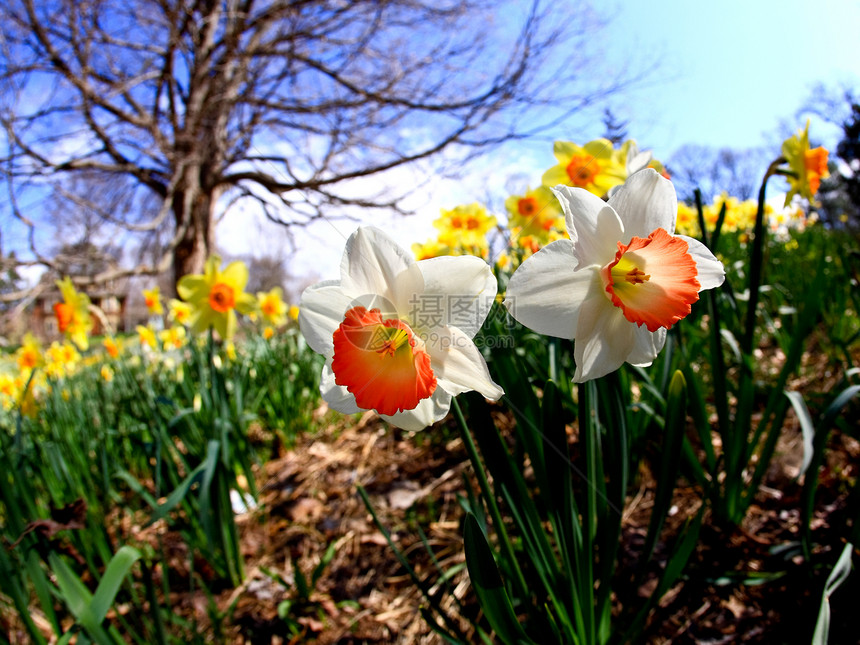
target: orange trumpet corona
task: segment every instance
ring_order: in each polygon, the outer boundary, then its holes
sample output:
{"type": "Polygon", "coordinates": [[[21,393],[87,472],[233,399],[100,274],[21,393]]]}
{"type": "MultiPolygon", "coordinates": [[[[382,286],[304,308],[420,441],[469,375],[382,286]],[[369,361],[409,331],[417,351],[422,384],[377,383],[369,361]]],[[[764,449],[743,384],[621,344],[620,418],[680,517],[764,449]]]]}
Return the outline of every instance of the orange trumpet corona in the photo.
{"type": "Polygon", "coordinates": [[[437,381],[431,366],[430,356],[418,344],[409,326],[399,319],[384,319],[379,309],[368,309],[359,306],[348,310],[343,321],[333,335],[334,351],[332,366],[336,383],[347,388],[360,408],[373,409],[384,415],[392,415],[400,411],[414,409],[422,400],[431,396],[436,389],[437,381]]]}

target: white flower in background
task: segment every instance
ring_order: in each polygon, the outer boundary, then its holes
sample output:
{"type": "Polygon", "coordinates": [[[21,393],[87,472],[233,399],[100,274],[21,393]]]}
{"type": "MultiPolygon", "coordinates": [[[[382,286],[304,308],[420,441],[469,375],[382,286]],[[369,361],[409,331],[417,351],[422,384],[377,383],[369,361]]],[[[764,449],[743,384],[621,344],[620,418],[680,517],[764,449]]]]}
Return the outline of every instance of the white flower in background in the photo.
{"type": "Polygon", "coordinates": [[[488,265],[478,257],[465,256],[432,258],[418,262],[378,228],[361,227],[348,238],[341,265],[341,279],[321,282],[306,289],[300,302],[299,325],[310,347],[327,358],[321,378],[321,394],[331,407],[345,414],[372,408],[394,425],[409,430],[423,429],[446,416],[453,396],[474,389],[493,401],[501,397],[504,391],[491,379],[486,363],[472,339],[480,329],[496,296],[497,282],[488,265]]]}
{"type": "Polygon", "coordinates": [[[553,189],[563,208],[570,239],[553,242],[525,261],[509,281],[505,305],[516,320],[539,333],[576,340],[574,354],[576,363],[575,382],[582,382],[608,374],[626,362],[640,366],[650,365],[664,345],[668,328],[691,312],[691,304],[697,301],[701,290],[719,286],[726,276],[723,266],[703,244],[685,235],[674,235],[678,201],[672,184],[651,168],[633,174],[609,199],[608,203],[585,190],[562,186],[553,189]]]}

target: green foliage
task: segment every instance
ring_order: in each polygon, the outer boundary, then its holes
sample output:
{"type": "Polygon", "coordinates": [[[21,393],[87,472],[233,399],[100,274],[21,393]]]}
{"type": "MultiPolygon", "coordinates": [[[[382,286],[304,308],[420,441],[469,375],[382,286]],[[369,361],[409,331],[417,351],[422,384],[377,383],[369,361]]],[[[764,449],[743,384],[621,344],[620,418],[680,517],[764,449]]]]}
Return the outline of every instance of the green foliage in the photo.
{"type": "MultiPolygon", "coordinates": [[[[64,614],[72,615],[79,627],[79,643],[85,634],[96,642],[199,642],[198,627],[175,615],[167,601],[169,591],[239,584],[244,567],[230,494],[256,497],[255,468],[277,445],[292,442],[298,432],[314,431],[311,413],[317,407],[318,391],[312,380],[319,369],[319,359],[307,349],[294,327],[268,343],[254,337],[241,346],[235,360],[222,356],[213,342],[158,356],[128,355],[110,362],[112,378],[106,381],[96,362],[65,379],[54,379],[33,419],[14,412],[0,415],[0,527],[5,545],[0,550],[0,573],[9,584],[4,586],[33,642],[46,642],[29,615],[32,602],[39,606],[59,638],[64,614]],[[137,540],[127,529],[143,519],[149,527],[159,522],[179,533],[189,550],[189,573],[186,579],[171,573],[168,557],[156,543],[137,540]],[[134,608],[103,621],[115,597],[134,608]],[[194,571],[194,560],[205,561],[212,571],[194,571]],[[253,442],[247,431],[252,421],[261,429],[253,442]],[[87,579],[100,581],[94,592],[88,588],[87,579]],[[154,570],[160,570],[162,587],[153,580],[154,570]],[[53,601],[56,595],[64,600],[57,610],[53,601]],[[240,475],[249,489],[239,486],[240,475]]],[[[213,613],[212,635],[217,635],[222,617],[213,613]]]]}

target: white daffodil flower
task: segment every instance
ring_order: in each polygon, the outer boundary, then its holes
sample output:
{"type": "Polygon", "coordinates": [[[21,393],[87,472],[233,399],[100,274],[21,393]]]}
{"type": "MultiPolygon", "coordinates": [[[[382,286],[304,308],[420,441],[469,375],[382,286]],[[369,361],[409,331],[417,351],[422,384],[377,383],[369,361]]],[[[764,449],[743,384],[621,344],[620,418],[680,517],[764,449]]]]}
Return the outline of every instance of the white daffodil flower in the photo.
{"type": "Polygon", "coordinates": [[[488,265],[481,258],[466,256],[434,258],[418,262],[378,228],[361,227],[348,238],[341,265],[341,280],[321,282],[304,290],[300,304],[299,325],[310,347],[327,358],[321,378],[321,394],[331,407],[345,414],[372,408],[391,423],[406,430],[420,430],[445,417],[453,396],[472,389],[495,401],[504,393],[492,379],[479,349],[472,340],[486,319],[497,292],[497,282],[488,265]]]}
{"type": "Polygon", "coordinates": [[[542,334],[575,340],[574,356],[576,363],[574,382],[584,382],[610,373],[626,362],[639,366],[650,365],[664,345],[668,328],[688,314],[700,291],[721,285],[725,277],[724,266],[703,244],[687,236],[674,234],[678,200],[672,183],[650,168],[633,174],[606,202],[584,189],[559,186],[553,189],[563,208],[570,240],[554,241],[526,260],[509,280],[505,305],[515,320],[542,334]]]}

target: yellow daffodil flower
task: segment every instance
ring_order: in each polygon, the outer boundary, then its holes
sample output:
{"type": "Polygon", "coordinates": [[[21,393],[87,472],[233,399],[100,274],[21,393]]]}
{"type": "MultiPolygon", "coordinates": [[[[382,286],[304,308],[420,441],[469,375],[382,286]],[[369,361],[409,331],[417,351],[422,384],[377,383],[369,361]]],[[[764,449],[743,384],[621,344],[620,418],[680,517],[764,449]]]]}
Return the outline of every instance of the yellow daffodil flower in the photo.
{"type": "Polygon", "coordinates": [[[189,304],[176,299],[171,299],[168,304],[169,308],[168,315],[170,321],[183,325],[187,325],[191,319],[192,309],[189,304]]]}
{"type": "Polygon", "coordinates": [[[143,291],[144,300],[148,310],[151,315],[163,315],[163,309],[161,301],[160,289],[157,285],[151,289],[143,291]]]}
{"type": "Polygon", "coordinates": [[[228,340],[224,346],[225,355],[228,360],[232,362],[236,361],[237,355],[237,350],[235,345],[232,340],[228,340]]]}
{"type": "Polygon", "coordinates": [[[265,321],[276,327],[280,327],[286,323],[288,307],[283,300],[283,292],[280,287],[276,287],[267,292],[257,292],[257,299],[260,313],[265,321]]]}
{"type": "Polygon", "coordinates": [[[161,331],[159,337],[162,343],[162,347],[166,350],[171,349],[179,349],[184,346],[186,338],[186,328],[180,325],[177,325],[161,331]]]}
{"type": "Polygon", "coordinates": [[[104,348],[108,354],[112,358],[117,358],[119,355],[121,347],[120,341],[112,337],[106,336],[102,342],[104,348]]]}
{"type": "Polygon", "coordinates": [[[45,370],[48,375],[55,378],[62,378],[71,375],[75,370],[81,359],[81,356],[74,345],[69,342],[61,343],[54,341],[46,351],[46,365],[45,370]]]}
{"type": "Polygon", "coordinates": [[[564,218],[559,203],[548,187],[542,185],[534,189],[528,189],[524,195],[515,195],[506,199],[505,206],[509,215],[508,224],[512,232],[512,238],[517,244],[534,252],[539,248],[560,237],[553,234],[564,229],[564,218]]]}
{"type": "Polygon", "coordinates": [[[488,249],[487,233],[497,225],[496,217],[488,214],[485,207],[477,203],[467,205],[460,205],[451,210],[442,209],[440,217],[433,222],[434,226],[439,230],[439,242],[450,248],[461,248],[470,254],[483,256],[488,249]]]}
{"type": "Polygon", "coordinates": [[[818,191],[821,179],[829,177],[829,173],[827,165],[829,151],[822,147],[810,149],[808,130],[809,130],[809,121],[807,121],[806,127],[795,135],[785,140],[782,146],[782,152],[794,176],[788,176],[789,190],[786,195],[785,204],[789,205],[794,195],[798,194],[811,202],[818,191]]]}
{"type": "Polygon", "coordinates": [[[24,335],[22,344],[15,354],[16,360],[19,370],[23,373],[29,374],[32,370],[42,366],[44,364],[44,360],[41,343],[29,332],[24,335]]]}
{"type": "Polygon", "coordinates": [[[88,296],[77,291],[68,276],[62,280],[56,282],[63,298],[63,302],[54,304],[54,310],[60,332],[64,334],[82,351],[88,348],[88,335],[93,327],[93,321],[89,311],[90,301],[88,296]]]}
{"type": "Polygon", "coordinates": [[[620,150],[615,150],[611,142],[605,139],[598,139],[581,146],[571,142],[558,141],[554,142],[554,155],[559,163],[545,172],[542,178],[542,185],[549,187],[563,185],[584,189],[600,197],[606,195],[612,187],[623,184],[628,174],[625,156],[620,150]]]}
{"type": "Polygon", "coordinates": [[[237,322],[236,311],[245,314],[252,313],[257,303],[252,295],[243,292],[248,279],[248,271],[245,264],[238,261],[231,263],[221,270],[221,257],[214,255],[207,259],[203,275],[187,275],[181,278],[177,286],[179,296],[190,305],[192,310],[190,320],[192,332],[199,333],[213,327],[223,340],[230,340],[235,333],[237,322]]]}
{"type": "Polygon", "coordinates": [[[148,347],[152,349],[157,349],[158,345],[156,336],[154,330],[148,326],[137,325],[136,329],[141,347],[148,347]]]}
{"type": "Polygon", "coordinates": [[[437,239],[431,239],[424,243],[413,243],[412,250],[416,260],[423,260],[452,254],[450,248],[446,245],[442,243],[437,239]]]}

